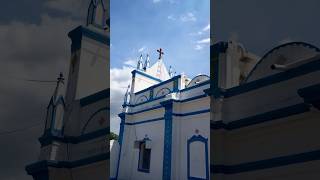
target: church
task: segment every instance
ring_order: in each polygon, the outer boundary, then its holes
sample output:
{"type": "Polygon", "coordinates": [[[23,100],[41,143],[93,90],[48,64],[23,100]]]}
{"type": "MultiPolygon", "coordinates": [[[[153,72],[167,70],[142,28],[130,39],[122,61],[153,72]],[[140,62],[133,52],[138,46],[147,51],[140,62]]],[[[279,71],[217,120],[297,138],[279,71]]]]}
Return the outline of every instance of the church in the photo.
{"type": "Polygon", "coordinates": [[[231,42],[219,42],[211,45],[211,85],[208,93],[211,99],[210,124],[210,175],[212,179],[219,180],[277,179],[286,180],[319,179],[320,175],[320,144],[317,139],[320,135],[320,77],[320,48],[305,42],[290,42],[273,48],[260,58],[249,52],[240,43],[229,41],[231,42]]]}
{"type": "Polygon", "coordinates": [[[70,31],[68,35],[72,42],[70,64],[67,83],[61,73],[57,79],[56,86],[48,104],[43,133],[39,140],[41,147],[38,159],[33,163],[26,166],[26,172],[36,180],[70,180],[107,179],[109,176],[109,143],[107,143],[107,136],[109,132],[109,53],[110,46],[109,29],[109,3],[104,0],[91,0],[89,5],[86,24],[78,27],[70,31]]]}
{"type": "Polygon", "coordinates": [[[121,120],[120,127],[119,140],[111,145],[110,170],[110,179],[127,180],[129,179],[134,180],[143,179],[154,180],[163,179],[167,180],[174,179],[209,179],[210,172],[209,168],[210,138],[210,97],[206,92],[210,87],[210,77],[202,74],[190,79],[184,74],[176,75],[172,67],[168,69],[165,65],[164,54],[161,48],[158,50],[159,56],[152,65],[148,55],[145,57],[141,56],[136,68],[132,72],[132,81],[128,88],[124,99],[123,110],[119,115],[121,120]]]}

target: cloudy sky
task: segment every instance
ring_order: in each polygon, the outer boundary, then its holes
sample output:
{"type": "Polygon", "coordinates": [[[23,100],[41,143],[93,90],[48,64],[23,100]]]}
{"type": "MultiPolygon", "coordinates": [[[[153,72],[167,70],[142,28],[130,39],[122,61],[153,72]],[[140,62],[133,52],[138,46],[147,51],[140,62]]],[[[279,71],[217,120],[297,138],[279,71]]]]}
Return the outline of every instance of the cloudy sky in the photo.
{"type": "Polygon", "coordinates": [[[148,53],[150,56],[151,64],[157,60],[158,56],[157,49],[161,47],[164,51],[164,61],[168,68],[171,64],[177,73],[177,74],[184,73],[190,77],[200,74],[209,74],[209,45],[210,41],[209,37],[210,31],[210,0],[135,0],[133,4],[131,0],[111,0],[111,10],[110,14],[111,24],[111,117],[111,131],[118,133],[119,129],[119,121],[117,114],[121,112],[121,106],[123,102],[123,96],[128,85],[131,79],[131,72],[133,65],[135,68],[138,57],[143,54],[144,58],[148,53]]]}
{"type": "Polygon", "coordinates": [[[67,36],[68,32],[85,21],[86,8],[89,0],[12,0],[2,2],[0,9],[0,101],[0,179],[7,180],[32,180],[31,176],[26,175],[24,168],[26,164],[33,162],[37,159],[40,147],[37,138],[41,136],[45,120],[46,107],[55,86],[55,83],[36,83],[28,81],[28,79],[47,80],[55,80],[60,71],[66,75],[69,64],[70,48],[70,41],[67,36]]]}
{"type": "Polygon", "coordinates": [[[320,13],[319,9],[320,5],[320,0],[258,0],[243,0],[239,1],[235,0],[213,0],[212,19],[211,29],[213,33],[212,37],[214,41],[225,41],[230,39],[240,41],[246,49],[255,53],[261,57],[269,50],[276,46],[287,42],[296,41],[304,41],[320,47],[320,35],[319,37],[320,27],[318,20],[320,17],[320,13]]]}

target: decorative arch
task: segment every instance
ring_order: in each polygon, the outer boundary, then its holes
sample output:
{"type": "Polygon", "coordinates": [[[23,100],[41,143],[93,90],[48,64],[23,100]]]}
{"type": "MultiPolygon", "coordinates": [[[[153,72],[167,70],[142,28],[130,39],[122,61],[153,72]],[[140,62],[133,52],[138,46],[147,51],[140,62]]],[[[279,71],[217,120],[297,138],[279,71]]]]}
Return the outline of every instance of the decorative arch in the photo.
{"type": "Polygon", "coordinates": [[[280,49],[288,46],[297,45],[308,48],[315,51],[316,52],[320,52],[320,49],[317,47],[311,44],[303,42],[290,42],[278,46],[268,51],[259,61],[253,68],[245,79],[244,82],[249,82],[253,75],[256,70],[268,59],[266,58],[280,49]]]}
{"type": "Polygon", "coordinates": [[[209,80],[210,78],[209,76],[202,74],[195,76],[188,84],[186,87],[188,87],[186,88],[194,86],[202,82],[209,80]]]}
{"type": "Polygon", "coordinates": [[[159,90],[156,92],[156,96],[154,97],[159,97],[164,96],[172,92],[169,88],[165,87],[166,88],[163,88],[159,90]]]}
{"type": "MultiPolygon", "coordinates": [[[[94,112],[89,118],[83,127],[81,131],[81,135],[82,135],[86,132],[87,128],[90,123],[94,118],[95,117],[99,114],[100,114],[100,112],[106,111],[109,109],[107,107],[103,107],[105,108],[102,108],[94,112]]],[[[106,113],[106,118],[107,116],[107,112],[106,113]]]]}
{"type": "MultiPolygon", "coordinates": [[[[187,142],[187,172],[188,180],[195,180],[193,179],[202,180],[209,180],[209,169],[208,150],[208,138],[206,138],[200,135],[193,135],[187,142]],[[191,174],[191,163],[193,162],[190,157],[192,152],[191,145],[196,144],[194,143],[198,143],[203,144],[204,151],[203,154],[204,152],[205,173],[204,177],[196,177],[191,174]]],[[[201,155],[201,153],[199,153],[199,149],[197,149],[197,155],[201,155]]]]}
{"type": "Polygon", "coordinates": [[[136,104],[142,103],[143,102],[148,101],[148,97],[146,95],[142,95],[138,97],[135,103],[136,104]]]}

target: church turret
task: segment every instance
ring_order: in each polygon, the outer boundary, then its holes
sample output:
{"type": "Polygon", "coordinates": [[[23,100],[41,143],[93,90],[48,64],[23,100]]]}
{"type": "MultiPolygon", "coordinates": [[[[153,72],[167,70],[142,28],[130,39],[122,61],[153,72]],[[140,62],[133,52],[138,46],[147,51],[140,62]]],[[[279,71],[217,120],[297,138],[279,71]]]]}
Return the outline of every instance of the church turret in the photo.
{"type": "Polygon", "coordinates": [[[97,28],[104,29],[104,30],[108,29],[108,23],[109,19],[107,16],[106,10],[106,6],[103,0],[91,0],[88,10],[87,21],[87,26],[93,26],[97,28]]]}
{"type": "Polygon", "coordinates": [[[63,119],[65,107],[64,92],[65,94],[64,83],[64,78],[61,72],[59,76],[57,79],[57,84],[53,94],[50,100],[49,104],[47,108],[47,112],[45,128],[45,134],[47,133],[51,133],[52,135],[61,136],[62,134],[63,123],[63,119]]]}
{"type": "Polygon", "coordinates": [[[144,70],[145,72],[147,68],[148,69],[150,66],[150,58],[148,53],[144,64],[144,70]]]}
{"type": "Polygon", "coordinates": [[[141,54],[137,64],[137,68],[138,70],[142,70],[143,68],[143,58],[142,54],[141,54]]]}

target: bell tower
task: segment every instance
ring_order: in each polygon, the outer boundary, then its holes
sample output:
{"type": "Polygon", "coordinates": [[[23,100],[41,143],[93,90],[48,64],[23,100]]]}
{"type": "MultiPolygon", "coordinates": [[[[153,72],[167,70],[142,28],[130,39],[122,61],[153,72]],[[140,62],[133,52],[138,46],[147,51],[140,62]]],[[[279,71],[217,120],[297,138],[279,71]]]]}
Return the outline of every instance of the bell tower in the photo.
{"type": "Polygon", "coordinates": [[[57,80],[57,84],[48,106],[44,133],[39,139],[41,146],[40,154],[37,162],[30,164],[26,168],[27,173],[35,179],[47,180],[60,179],[67,180],[108,179],[109,175],[109,144],[106,139],[109,133],[109,54],[110,47],[109,35],[109,0],[91,0],[88,10],[87,23],[83,26],[79,26],[68,33],[69,38],[71,39],[71,54],[67,85],[64,92],[64,78],[61,73],[57,80]]]}

